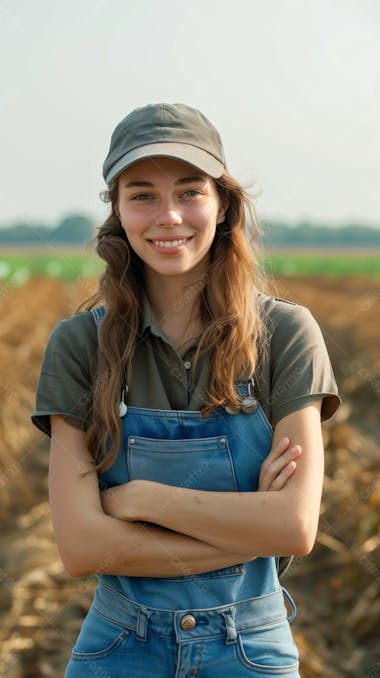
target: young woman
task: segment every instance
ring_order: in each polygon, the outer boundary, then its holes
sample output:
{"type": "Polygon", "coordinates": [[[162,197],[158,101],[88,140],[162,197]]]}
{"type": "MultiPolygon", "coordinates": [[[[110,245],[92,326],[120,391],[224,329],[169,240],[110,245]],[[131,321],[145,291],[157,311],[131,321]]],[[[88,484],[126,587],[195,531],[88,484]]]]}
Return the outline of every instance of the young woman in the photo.
{"type": "Polygon", "coordinates": [[[54,531],[63,562],[71,576],[97,575],[99,584],[66,668],[66,678],[87,676],[147,678],[274,676],[298,677],[298,653],[288,624],[295,616],[294,602],[279,582],[279,572],[294,554],[305,555],[312,550],[317,530],[324,468],[321,423],[333,415],[341,403],[321,329],[306,307],[265,294],[265,278],[259,267],[254,243],[259,229],[254,209],[240,186],[227,172],[221,139],[215,128],[199,111],[184,105],[157,104],[138,108],[121,121],[113,133],[103,173],[108,189],[103,197],[111,202],[111,213],[97,234],[97,252],[107,263],[96,294],[73,316],[58,323],[49,337],[39,380],[33,422],[51,437],[49,488],[54,531]],[[251,216],[253,238],[247,228],[247,208],[251,216]],[[292,611],[287,617],[284,594],[292,611]]]}

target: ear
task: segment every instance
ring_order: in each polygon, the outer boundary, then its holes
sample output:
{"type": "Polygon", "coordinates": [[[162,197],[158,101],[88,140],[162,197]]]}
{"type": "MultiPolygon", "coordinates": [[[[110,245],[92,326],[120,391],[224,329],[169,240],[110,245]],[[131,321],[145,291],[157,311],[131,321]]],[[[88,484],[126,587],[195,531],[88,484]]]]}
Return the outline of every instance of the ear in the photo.
{"type": "Polygon", "coordinates": [[[226,212],[229,206],[229,202],[228,198],[224,197],[223,199],[220,199],[220,205],[217,216],[217,224],[223,223],[225,219],[226,212]]]}

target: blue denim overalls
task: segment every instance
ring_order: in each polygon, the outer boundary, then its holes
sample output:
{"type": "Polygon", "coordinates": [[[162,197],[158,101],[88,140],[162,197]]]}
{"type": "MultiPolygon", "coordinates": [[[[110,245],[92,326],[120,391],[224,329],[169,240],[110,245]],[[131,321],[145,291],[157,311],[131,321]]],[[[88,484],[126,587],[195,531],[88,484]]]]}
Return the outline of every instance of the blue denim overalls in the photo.
{"type": "MultiPolygon", "coordinates": [[[[298,650],[293,640],[289,624],[295,617],[296,608],[288,592],[280,585],[277,572],[278,557],[258,557],[252,561],[196,575],[186,574],[186,564],[178,561],[178,576],[159,578],[122,576],[98,574],[98,583],[91,607],[83,623],[65,673],[65,678],[95,677],[100,678],[191,678],[216,678],[278,676],[299,678],[298,650]],[[283,595],[291,605],[292,613],[288,618],[283,595]]],[[[259,403],[255,402],[255,411],[249,415],[243,412],[232,415],[220,407],[205,419],[198,411],[176,410],[157,410],[128,406],[122,419],[123,443],[120,452],[111,467],[98,476],[101,489],[128,482],[133,479],[147,479],[171,485],[211,491],[253,491],[257,489],[261,464],[271,449],[273,431],[259,403]]],[[[92,311],[98,326],[105,310],[103,306],[92,311]]],[[[240,397],[247,396],[247,382],[240,382],[237,387],[240,397]]]]}

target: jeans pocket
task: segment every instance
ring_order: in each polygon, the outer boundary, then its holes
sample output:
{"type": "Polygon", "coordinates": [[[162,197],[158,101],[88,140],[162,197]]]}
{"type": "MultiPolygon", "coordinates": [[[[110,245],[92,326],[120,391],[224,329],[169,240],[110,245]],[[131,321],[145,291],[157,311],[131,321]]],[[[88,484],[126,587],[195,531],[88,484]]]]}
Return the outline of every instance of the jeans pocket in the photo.
{"type": "Polygon", "coordinates": [[[125,627],[100,613],[93,607],[91,607],[83,623],[74,647],[71,654],[71,659],[76,660],[95,660],[110,656],[119,648],[124,645],[126,641],[130,639],[131,635],[131,630],[125,627]]]}
{"type": "Polygon", "coordinates": [[[299,660],[299,653],[292,636],[288,621],[281,619],[272,623],[238,632],[237,647],[236,647],[239,660],[243,665],[259,675],[276,676],[298,676],[299,660]]]}

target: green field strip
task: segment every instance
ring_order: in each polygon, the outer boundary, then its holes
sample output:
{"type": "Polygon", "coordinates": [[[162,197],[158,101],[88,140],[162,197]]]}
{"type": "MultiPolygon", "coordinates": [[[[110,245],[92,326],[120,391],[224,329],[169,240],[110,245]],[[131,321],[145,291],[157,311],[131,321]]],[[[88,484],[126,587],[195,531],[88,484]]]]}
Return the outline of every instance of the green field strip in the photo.
{"type": "MultiPolygon", "coordinates": [[[[41,254],[31,251],[23,254],[4,253],[0,255],[0,281],[15,284],[21,284],[31,277],[38,276],[47,276],[68,282],[83,278],[97,276],[104,270],[105,264],[100,258],[83,254],[66,253],[62,254],[41,254]]],[[[293,254],[288,252],[283,254],[270,254],[259,257],[267,272],[272,275],[295,276],[301,275],[330,276],[342,277],[360,275],[372,277],[380,277],[380,257],[378,252],[355,255],[342,253],[336,255],[307,252],[293,254]]]]}

